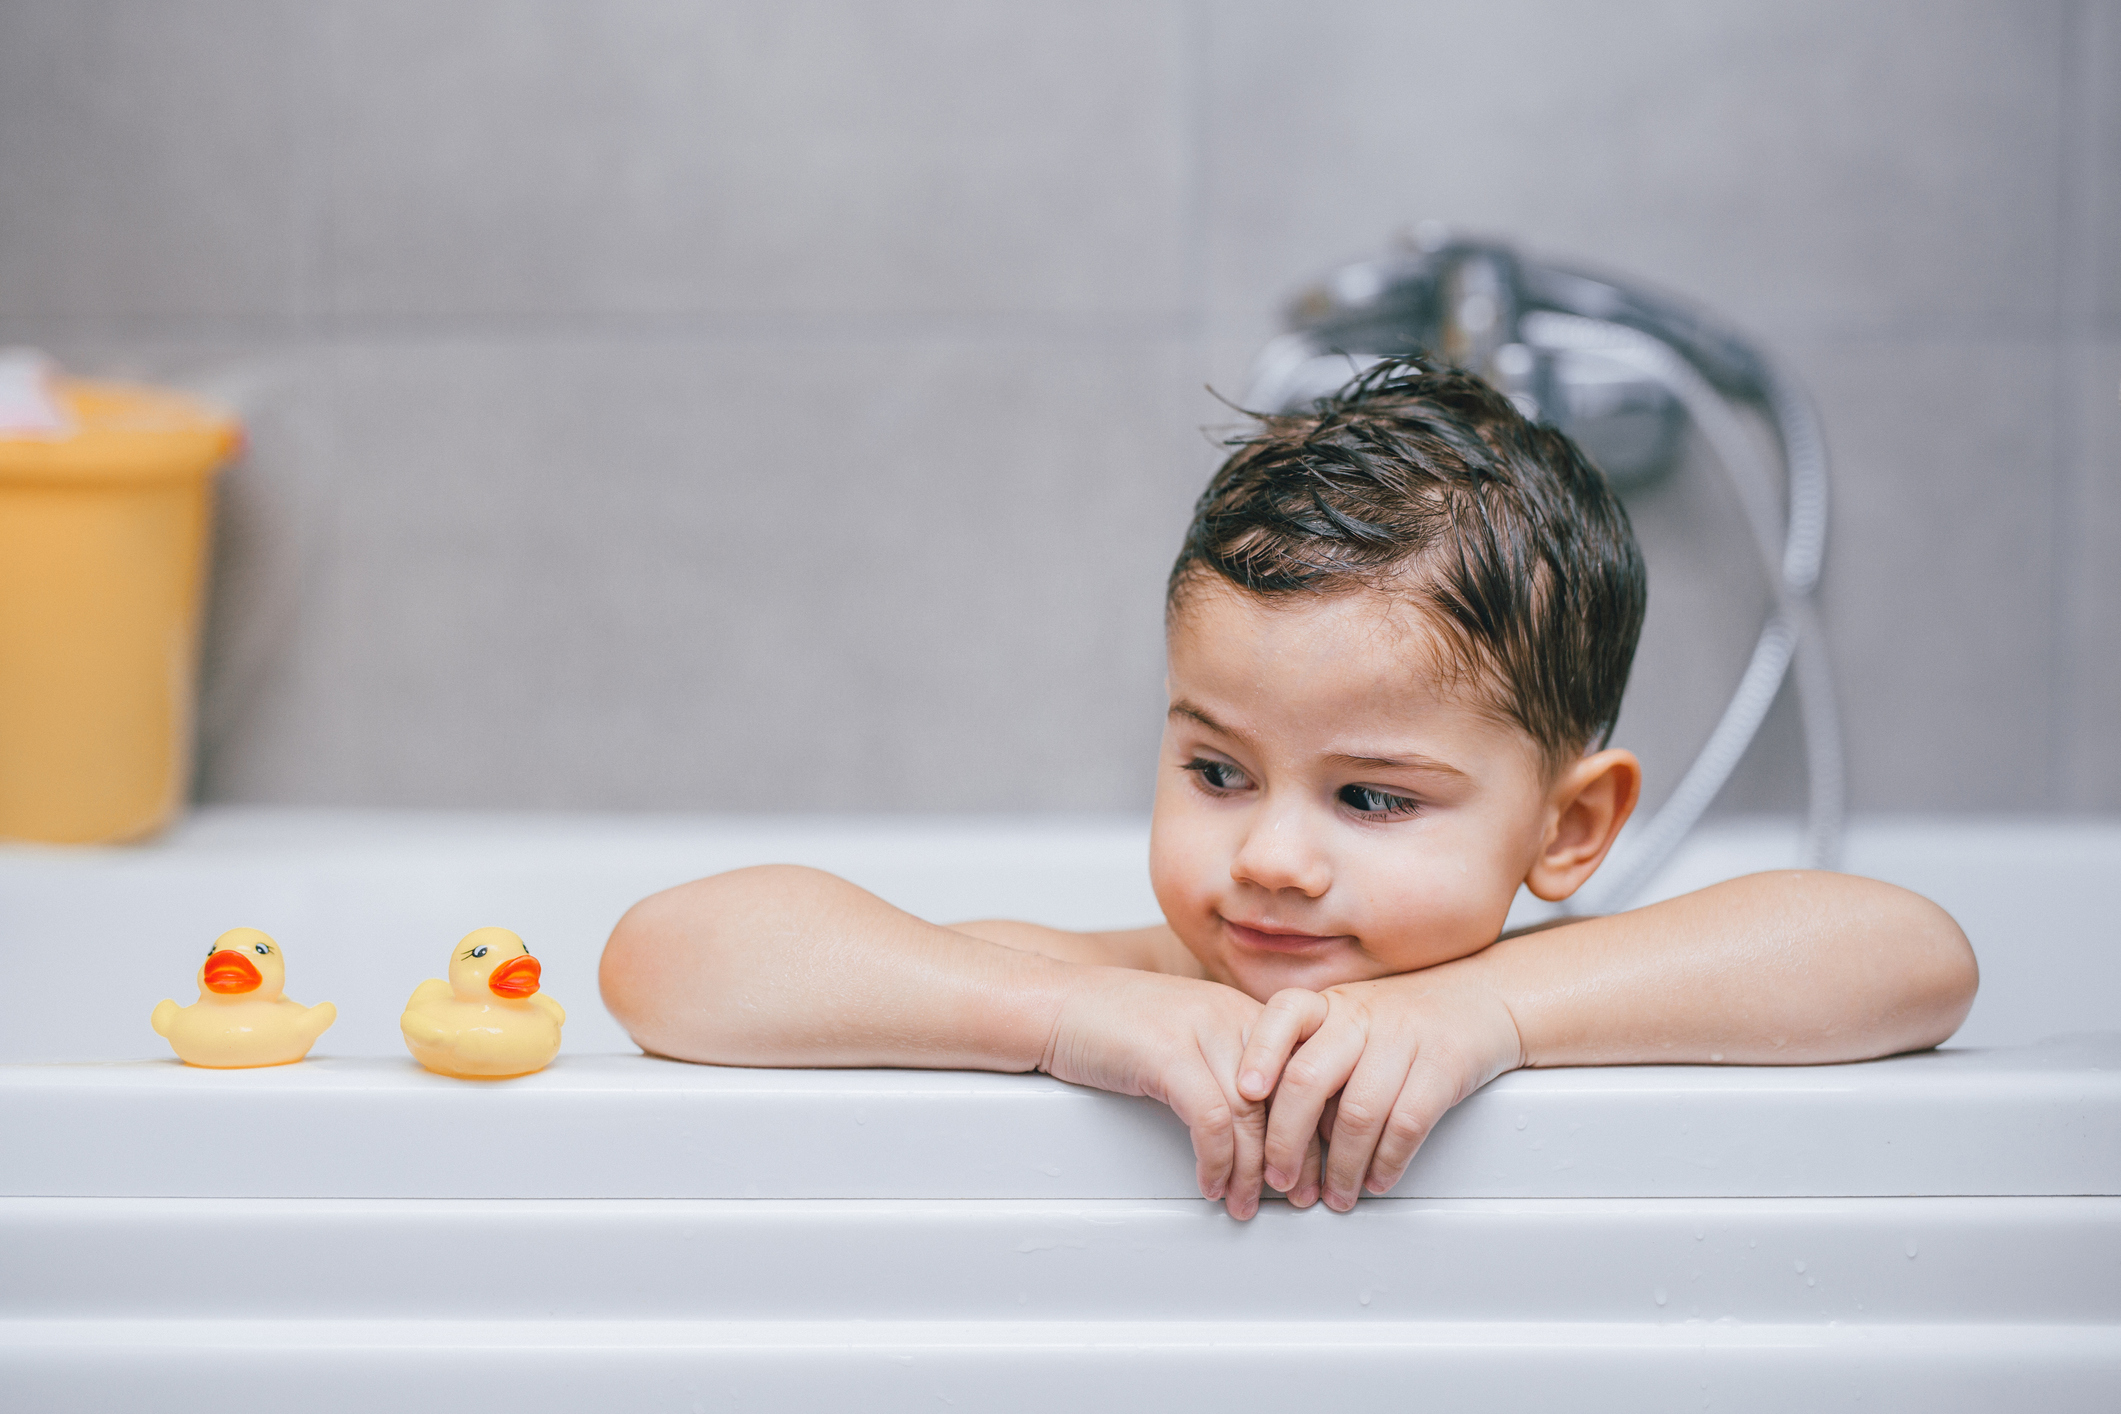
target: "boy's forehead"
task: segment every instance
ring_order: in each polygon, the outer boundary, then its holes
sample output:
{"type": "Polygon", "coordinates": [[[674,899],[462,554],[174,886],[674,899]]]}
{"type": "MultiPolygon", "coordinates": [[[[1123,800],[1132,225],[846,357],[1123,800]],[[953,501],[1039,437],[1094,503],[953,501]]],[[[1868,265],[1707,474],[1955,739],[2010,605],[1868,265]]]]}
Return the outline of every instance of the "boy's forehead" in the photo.
{"type": "Polygon", "coordinates": [[[1419,608],[1395,596],[1364,590],[1270,601],[1236,590],[1219,588],[1195,593],[1172,621],[1167,641],[1173,701],[1210,699],[1247,717],[1293,714],[1323,730],[1335,723],[1315,715],[1329,708],[1334,719],[1358,718],[1372,726],[1435,724],[1439,717],[1480,710],[1444,638],[1419,608]]]}

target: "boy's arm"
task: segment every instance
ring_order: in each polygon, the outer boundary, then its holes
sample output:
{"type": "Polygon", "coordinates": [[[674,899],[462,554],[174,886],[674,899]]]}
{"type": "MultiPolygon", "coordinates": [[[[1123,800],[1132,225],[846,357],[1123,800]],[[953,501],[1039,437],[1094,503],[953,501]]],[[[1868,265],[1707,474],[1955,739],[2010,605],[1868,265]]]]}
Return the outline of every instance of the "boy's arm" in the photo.
{"type": "Polygon", "coordinates": [[[1192,1133],[1204,1196],[1226,1199],[1235,1215],[1248,1217],[1258,1200],[1264,1105],[1236,1093],[1237,1059],[1260,1004],[1219,983],[1125,967],[1148,934],[1072,935],[1022,925],[972,924],[959,931],[927,923],[832,875],[793,866],[767,866],[696,881],[645,899],[622,917],[603,953],[599,980],[605,1004],[645,1051],[678,1059],[748,1066],[892,1066],[1046,1072],[1070,1081],[1159,1100],[1172,1108],[1192,1133]],[[976,930],[1009,933],[1007,945],[974,934],[976,930]],[[1075,957],[1054,957],[1026,945],[1040,944],[1075,957]]]}
{"type": "Polygon", "coordinates": [[[1913,892],[1866,878],[1813,871],[1749,875],[1640,909],[1511,938],[1450,966],[1497,992],[1511,1009],[1527,1066],[1647,1063],[1811,1064],[1860,1060],[1935,1046],[1957,1030],[1974,1001],[1979,969],[1963,932],[1944,910],[1913,892]]]}
{"type": "Polygon", "coordinates": [[[1389,1189],[1442,1113],[1495,1076],[1518,1066],[1703,1062],[1791,1064],[1857,1060],[1935,1045],[1955,1031],[1971,1004],[1978,976],[1971,948],[1948,914],[1915,894],[1876,881],[1818,872],[1753,875],[1617,916],[1577,921],[1504,939],[1477,954],[1415,973],[1272,998],[1242,1062],[1240,1088],[1248,1096],[1275,1090],[1266,1151],[1268,1184],[1279,1188],[1294,1175],[1304,1143],[1337,1095],[1322,1186],[1329,1206],[1352,1207],[1359,1188],[1389,1189]]]}
{"type": "Polygon", "coordinates": [[[735,1065],[909,1066],[1027,1071],[1040,1066],[1065,997],[1091,967],[1122,964],[1127,948],[1105,946],[1104,937],[994,920],[942,928],[910,915],[836,876],[796,866],[765,866],[702,879],[654,895],[630,909],[612,933],[599,968],[604,1002],[644,1050],[678,1059],[735,1065]]]}
{"type": "Polygon", "coordinates": [[[1020,921],[989,919],[947,925],[950,930],[1007,947],[1065,961],[1124,967],[1179,976],[1202,977],[1203,971],[1166,923],[1137,929],[1100,932],[1073,932],[1020,921]]]}
{"type": "Polygon", "coordinates": [[[1048,959],[991,946],[923,922],[828,874],[770,865],[697,880],[651,896],[632,907],[615,928],[599,963],[600,990],[608,1008],[646,1052],[683,1060],[753,1066],[919,1065],[1020,1071],[1035,1068],[1066,984],[1062,969],[1048,959]]]}

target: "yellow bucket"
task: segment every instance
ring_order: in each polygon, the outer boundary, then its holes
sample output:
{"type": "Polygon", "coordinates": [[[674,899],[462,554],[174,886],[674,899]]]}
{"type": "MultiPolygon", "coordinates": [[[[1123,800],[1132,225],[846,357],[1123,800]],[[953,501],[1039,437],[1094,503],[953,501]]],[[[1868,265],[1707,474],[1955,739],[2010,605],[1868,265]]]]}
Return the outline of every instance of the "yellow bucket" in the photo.
{"type": "Polygon", "coordinates": [[[241,447],[237,422],[172,393],[123,385],[60,379],[55,390],[74,427],[69,436],[0,438],[0,838],[54,842],[107,842],[141,838],[168,824],[181,808],[189,785],[194,690],[213,474],[241,447]]]}

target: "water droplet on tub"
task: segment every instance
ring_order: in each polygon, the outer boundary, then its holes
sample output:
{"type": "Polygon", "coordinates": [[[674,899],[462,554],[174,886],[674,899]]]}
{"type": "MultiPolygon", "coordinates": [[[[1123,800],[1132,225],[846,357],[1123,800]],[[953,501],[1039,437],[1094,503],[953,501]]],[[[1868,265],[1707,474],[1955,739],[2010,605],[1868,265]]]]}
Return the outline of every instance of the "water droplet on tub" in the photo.
{"type": "Polygon", "coordinates": [[[1367,1290],[1362,1292],[1359,1298],[1360,1304],[1366,1307],[1371,1304],[1372,1294],[1367,1290]]]}
{"type": "Polygon", "coordinates": [[[1808,1287],[1815,1286],[1816,1282],[1814,1277],[1808,1274],[1805,1279],[1808,1287]]]}
{"type": "Polygon", "coordinates": [[[1694,1234],[1696,1242],[1705,1241],[1705,1229],[1697,1226],[1694,1234]]]}
{"type": "Polygon", "coordinates": [[[1918,1250],[1917,1243],[1911,1239],[1905,1244],[1905,1251],[1906,1257],[1910,1260],[1914,1260],[1918,1254],[1918,1250]]]}
{"type": "Polygon", "coordinates": [[[1802,1260],[1795,1260],[1793,1264],[1796,1272],[1800,1274],[1804,1273],[1807,1269],[1806,1263],[1802,1260]]]}
{"type": "Polygon", "coordinates": [[[1528,1117],[1524,1115],[1518,1115],[1515,1121],[1515,1128],[1520,1131],[1526,1129],[1528,1124],[1528,1117]]]}
{"type": "Polygon", "coordinates": [[[1662,1307],[1666,1305],[1668,1300],[1668,1294],[1664,1288],[1659,1287],[1654,1290],[1654,1299],[1657,1306],[1662,1307]]]}
{"type": "Polygon", "coordinates": [[[1757,1239],[1748,1239],[1748,1248],[1757,1248],[1757,1239]]]}

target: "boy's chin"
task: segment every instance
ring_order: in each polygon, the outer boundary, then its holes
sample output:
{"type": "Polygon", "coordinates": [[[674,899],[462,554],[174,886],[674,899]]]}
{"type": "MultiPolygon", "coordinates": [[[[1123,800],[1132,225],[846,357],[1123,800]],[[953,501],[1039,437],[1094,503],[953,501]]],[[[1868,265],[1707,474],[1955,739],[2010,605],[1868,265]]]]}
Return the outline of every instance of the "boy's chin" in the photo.
{"type": "Polygon", "coordinates": [[[1369,974],[1348,967],[1338,960],[1300,959],[1280,960],[1247,958],[1226,959],[1222,971],[1230,985],[1263,1003],[1280,991],[1294,988],[1313,991],[1323,991],[1333,986],[1369,979],[1369,974]]]}

